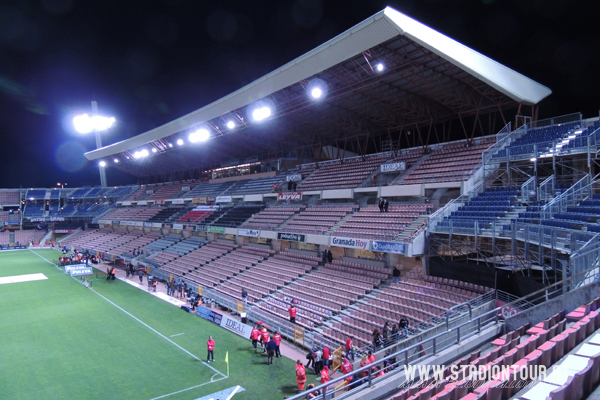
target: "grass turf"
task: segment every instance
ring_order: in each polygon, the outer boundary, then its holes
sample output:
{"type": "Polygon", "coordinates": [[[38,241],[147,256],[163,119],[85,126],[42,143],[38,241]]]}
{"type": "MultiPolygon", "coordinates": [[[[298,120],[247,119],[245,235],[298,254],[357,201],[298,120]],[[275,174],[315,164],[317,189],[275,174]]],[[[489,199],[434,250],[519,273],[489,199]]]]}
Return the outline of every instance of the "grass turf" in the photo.
{"type": "Polygon", "coordinates": [[[5,399],[152,399],[159,397],[166,399],[195,399],[239,384],[246,390],[235,395],[233,399],[278,399],[296,393],[294,361],[286,358],[275,359],[273,365],[266,366],[266,356],[255,353],[249,341],[120,281],[94,280],[93,290],[88,289],[38,256],[50,260],[58,258],[59,253],[51,250],[0,252],[0,277],[44,272],[48,280],[0,285],[0,308],[3,314],[0,323],[0,398],[5,399]],[[229,351],[230,377],[226,379],[194,357],[205,361],[207,339],[210,334],[216,341],[215,362],[208,365],[226,375],[225,351],[229,351]]]}

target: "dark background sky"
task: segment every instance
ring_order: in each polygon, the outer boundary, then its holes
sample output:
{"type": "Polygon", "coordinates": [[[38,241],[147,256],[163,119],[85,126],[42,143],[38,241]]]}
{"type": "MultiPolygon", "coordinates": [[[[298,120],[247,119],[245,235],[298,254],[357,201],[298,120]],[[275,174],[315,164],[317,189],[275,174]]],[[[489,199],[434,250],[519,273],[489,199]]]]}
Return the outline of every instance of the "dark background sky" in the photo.
{"type": "MultiPolygon", "coordinates": [[[[239,88],[312,49],[376,13],[388,5],[551,88],[554,93],[540,104],[540,119],[580,111],[587,117],[597,116],[600,103],[600,40],[597,2],[554,0],[509,0],[459,1],[437,0],[383,1],[267,0],[255,1],[141,0],[1,0],[0,5],[0,188],[55,186],[57,182],[67,182],[70,187],[100,184],[96,164],[86,162],[82,152],[95,148],[94,138],[77,136],[70,127],[72,115],[90,111],[90,100],[97,99],[101,112],[117,117],[118,126],[103,138],[105,145],[144,132],[201,107],[239,88]]],[[[108,169],[108,184],[134,183],[136,179],[108,169]]]]}

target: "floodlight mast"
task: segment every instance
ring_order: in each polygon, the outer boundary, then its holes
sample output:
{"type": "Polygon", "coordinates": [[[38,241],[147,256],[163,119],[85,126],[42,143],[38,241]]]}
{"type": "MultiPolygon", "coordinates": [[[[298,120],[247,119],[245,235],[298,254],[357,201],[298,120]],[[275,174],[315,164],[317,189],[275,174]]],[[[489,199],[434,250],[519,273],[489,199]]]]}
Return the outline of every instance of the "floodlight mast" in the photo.
{"type": "MultiPolygon", "coordinates": [[[[101,132],[96,127],[93,123],[93,129],[95,136],[97,149],[100,149],[102,146],[101,132]]],[[[107,187],[107,183],[105,167],[99,166],[100,179],[101,183],[101,187],[103,188],[107,187]]],[[[98,115],[98,107],[96,101],[91,101],[92,109],[92,118],[98,115]]]]}

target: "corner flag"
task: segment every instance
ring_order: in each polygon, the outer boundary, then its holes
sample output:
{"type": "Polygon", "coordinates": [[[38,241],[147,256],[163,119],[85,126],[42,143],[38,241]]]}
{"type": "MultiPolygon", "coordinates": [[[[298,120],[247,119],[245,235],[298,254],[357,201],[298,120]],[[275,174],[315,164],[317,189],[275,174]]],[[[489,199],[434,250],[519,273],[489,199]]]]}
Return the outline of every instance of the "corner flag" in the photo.
{"type": "Polygon", "coordinates": [[[225,361],[227,364],[227,375],[229,378],[229,367],[228,354],[228,350],[226,353],[225,361]]]}

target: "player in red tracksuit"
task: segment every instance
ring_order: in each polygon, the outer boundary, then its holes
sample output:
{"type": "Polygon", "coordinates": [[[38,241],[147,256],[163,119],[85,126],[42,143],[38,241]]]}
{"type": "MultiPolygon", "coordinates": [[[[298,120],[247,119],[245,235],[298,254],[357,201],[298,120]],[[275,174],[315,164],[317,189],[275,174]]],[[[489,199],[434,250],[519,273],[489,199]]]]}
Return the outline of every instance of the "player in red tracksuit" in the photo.
{"type": "Polygon", "coordinates": [[[273,339],[275,342],[277,346],[275,351],[275,355],[278,359],[281,355],[280,350],[280,345],[282,338],[278,333],[277,330],[274,334],[273,339]]]}
{"type": "Polygon", "coordinates": [[[208,352],[207,357],[207,362],[210,362],[211,357],[212,358],[212,362],[214,362],[214,352],[215,343],[211,336],[209,336],[209,338],[207,342],[207,348],[208,352]]]}
{"type": "Polygon", "coordinates": [[[252,344],[255,349],[255,354],[257,351],[257,346],[258,340],[260,337],[260,332],[257,326],[255,326],[251,332],[251,334],[250,338],[252,342],[252,344]]]}
{"type": "Polygon", "coordinates": [[[293,304],[292,304],[288,310],[289,312],[290,317],[290,321],[293,323],[295,323],[295,319],[297,311],[293,304]]]}
{"type": "Polygon", "coordinates": [[[270,339],[270,336],[266,328],[263,328],[263,329],[261,333],[261,339],[263,348],[263,352],[266,352],[266,346],[270,339]]]}
{"type": "Polygon", "coordinates": [[[330,355],[330,351],[326,345],[323,349],[322,354],[322,361],[324,366],[329,366],[330,355]]]}

